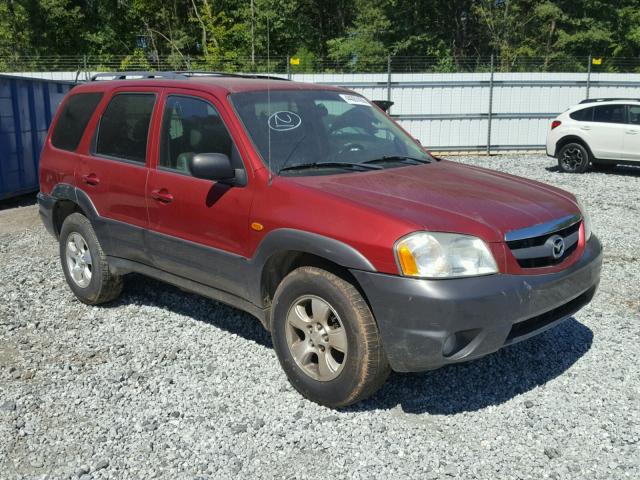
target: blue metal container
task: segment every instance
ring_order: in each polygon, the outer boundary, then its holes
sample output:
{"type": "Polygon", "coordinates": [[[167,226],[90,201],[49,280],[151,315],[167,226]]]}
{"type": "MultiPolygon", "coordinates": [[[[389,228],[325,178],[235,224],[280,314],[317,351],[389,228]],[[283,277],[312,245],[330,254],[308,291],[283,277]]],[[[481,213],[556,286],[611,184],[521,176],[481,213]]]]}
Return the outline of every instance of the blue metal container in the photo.
{"type": "Polygon", "coordinates": [[[49,126],[57,108],[66,94],[73,86],[73,82],[55,81],[6,75],[0,75],[0,200],[21,194],[39,190],[38,169],[39,159],[49,126]]]}

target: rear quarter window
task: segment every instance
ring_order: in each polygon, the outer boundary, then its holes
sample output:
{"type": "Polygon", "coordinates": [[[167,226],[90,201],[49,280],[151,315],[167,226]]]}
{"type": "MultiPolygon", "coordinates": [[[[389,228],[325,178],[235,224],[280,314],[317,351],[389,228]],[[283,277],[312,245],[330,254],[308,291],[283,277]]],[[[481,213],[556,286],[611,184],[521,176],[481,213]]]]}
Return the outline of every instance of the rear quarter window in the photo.
{"type": "Polygon", "coordinates": [[[594,107],[589,107],[591,108],[586,108],[578,110],[575,111],[570,114],[570,118],[577,121],[593,121],[593,113],[594,107]]]}
{"type": "Polygon", "coordinates": [[[98,104],[103,97],[103,93],[94,92],[92,93],[80,93],[70,96],[65,103],[52,133],[51,141],[54,147],[65,150],[71,151],[75,151],[77,148],[89,121],[98,104]]]}

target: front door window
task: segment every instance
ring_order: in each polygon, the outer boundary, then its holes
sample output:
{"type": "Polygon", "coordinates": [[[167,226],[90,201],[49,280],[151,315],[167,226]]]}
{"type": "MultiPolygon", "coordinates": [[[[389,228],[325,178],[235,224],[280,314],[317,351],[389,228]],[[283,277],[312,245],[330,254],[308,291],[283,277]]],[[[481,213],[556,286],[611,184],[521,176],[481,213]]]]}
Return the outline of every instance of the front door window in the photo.
{"type": "Polygon", "coordinates": [[[160,154],[158,165],[160,169],[175,171],[187,175],[191,174],[188,167],[190,158],[199,153],[222,153],[232,158],[233,142],[217,110],[209,103],[203,100],[190,97],[174,95],[167,98],[164,112],[161,137],[160,154]]]}

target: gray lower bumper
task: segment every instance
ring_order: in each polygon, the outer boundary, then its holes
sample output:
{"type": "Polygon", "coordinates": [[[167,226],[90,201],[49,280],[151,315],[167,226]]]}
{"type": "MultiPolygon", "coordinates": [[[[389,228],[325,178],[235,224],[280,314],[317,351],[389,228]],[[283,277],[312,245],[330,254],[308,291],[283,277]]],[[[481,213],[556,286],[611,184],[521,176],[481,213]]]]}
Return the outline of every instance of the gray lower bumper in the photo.
{"type": "Polygon", "coordinates": [[[598,239],[592,235],[580,260],[568,269],[557,273],[541,275],[494,275],[472,278],[441,280],[422,280],[370,272],[352,271],[364,290],[380,329],[385,349],[392,368],[397,371],[420,371],[434,369],[447,364],[474,359],[496,351],[502,347],[530,337],[550,328],[575,313],[590,301],[599,282],[602,259],[602,248],[598,239]]]}

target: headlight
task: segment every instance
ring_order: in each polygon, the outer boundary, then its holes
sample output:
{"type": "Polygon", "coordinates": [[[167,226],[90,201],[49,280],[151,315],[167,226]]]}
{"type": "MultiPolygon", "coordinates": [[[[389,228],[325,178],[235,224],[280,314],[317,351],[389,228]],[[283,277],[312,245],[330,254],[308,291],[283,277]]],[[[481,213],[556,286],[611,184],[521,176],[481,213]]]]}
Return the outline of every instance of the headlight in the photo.
{"type": "Polygon", "coordinates": [[[496,263],[487,245],[480,239],[472,236],[448,233],[426,232],[416,232],[400,239],[395,246],[395,253],[400,272],[406,276],[429,278],[445,278],[484,275],[498,272],[496,263]]]}
{"type": "Polygon", "coordinates": [[[590,239],[592,231],[592,225],[591,218],[589,214],[579,198],[576,196],[577,203],[582,215],[584,227],[585,241],[587,241],[590,239]]]}

